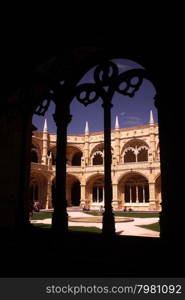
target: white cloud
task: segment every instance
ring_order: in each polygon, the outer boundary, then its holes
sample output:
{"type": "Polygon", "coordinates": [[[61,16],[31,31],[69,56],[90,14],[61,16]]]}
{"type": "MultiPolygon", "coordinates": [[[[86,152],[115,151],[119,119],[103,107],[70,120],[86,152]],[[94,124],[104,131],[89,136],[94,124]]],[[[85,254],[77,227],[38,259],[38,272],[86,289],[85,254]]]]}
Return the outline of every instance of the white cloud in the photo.
{"type": "Polygon", "coordinates": [[[124,116],[122,123],[124,127],[124,125],[135,126],[142,125],[143,123],[143,122],[142,118],[135,116],[125,116],[126,113],[121,116],[124,116]]]}
{"type": "Polygon", "coordinates": [[[119,114],[122,116],[126,115],[126,112],[123,111],[119,114]]]}

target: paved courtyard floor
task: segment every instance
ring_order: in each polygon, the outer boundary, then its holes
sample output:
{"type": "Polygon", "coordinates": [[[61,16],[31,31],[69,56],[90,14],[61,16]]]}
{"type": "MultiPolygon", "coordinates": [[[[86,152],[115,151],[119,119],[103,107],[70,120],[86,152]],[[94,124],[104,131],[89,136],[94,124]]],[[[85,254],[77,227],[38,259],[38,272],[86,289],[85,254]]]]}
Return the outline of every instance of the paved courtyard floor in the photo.
{"type": "MultiPolygon", "coordinates": [[[[121,222],[115,224],[116,230],[116,231],[119,235],[132,236],[159,237],[159,232],[139,227],[138,226],[142,225],[146,225],[158,222],[160,218],[156,217],[158,218],[132,218],[135,219],[131,222],[125,222],[121,223],[121,222]]],[[[78,222],[69,221],[69,226],[77,226],[92,227],[96,227],[100,229],[102,229],[102,223],[78,222]]],[[[80,211],[68,211],[69,218],[70,217],[79,218],[87,217],[88,215],[88,217],[93,219],[94,216],[85,213],[80,211]]],[[[50,219],[38,220],[32,220],[33,225],[34,223],[51,224],[51,217],[50,219]]]]}

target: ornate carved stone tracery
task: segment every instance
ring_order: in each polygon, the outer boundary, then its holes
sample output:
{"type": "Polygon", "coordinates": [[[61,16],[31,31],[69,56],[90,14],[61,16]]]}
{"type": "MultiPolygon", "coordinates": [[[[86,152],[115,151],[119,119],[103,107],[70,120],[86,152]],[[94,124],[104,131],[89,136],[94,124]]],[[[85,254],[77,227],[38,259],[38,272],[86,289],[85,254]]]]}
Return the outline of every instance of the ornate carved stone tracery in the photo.
{"type": "MultiPolygon", "coordinates": [[[[133,97],[142,84],[144,77],[148,78],[145,69],[133,69],[119,74],[119,70],[116,64],[111,61],[102,61],[95,69],[94,74],[94,83],[84,83],[76,86],[75,83],[73,87],[69,82],[69,80],[63,80],[61,86],[61,79],[58,83],[57,88],[49,92],[48,99],[41,102],[35,113],[43,115],[49,106],[51,99],[55,102],[56,106],[54,117],[57,127],[57,149],[56,176],[61,176],[64,185],[66,185],[66,165],[62,156],[66,157],[66,146],[67,142],[66,136],[67,132],[67,126],[71,119],[69,111],[69,106],[74,97],[85,106],[93,103],[99,99],[103,100],[102,106],[104,110],[104,145],[105,149],[104,156],[104,169],[105,177],[104,181],[105,191],[105,211],[103,217],[103,233],[115,234],[115,224],[112,209],[112,195],[111,172],[111,116],[112,98],[115,92],[128,96],[133,97]],[[60,148],[61,146],[65,147],[62,152],[60,148]]],[[[56,182],[56,196],[54,208],[53,221],[54,227],[57,228],[61,225],[65,227],[64,232],[66,232],[67,222],[66,199],[62,199],[63,205],[60,198],[65,196],[65,186],[62,189],[64,193],[62,195],[59,178],[56,182]],[[63,225],[60,219],[63,214],[63,225]],[[56,211],[62,209],[62,213],[56,211]]]]}

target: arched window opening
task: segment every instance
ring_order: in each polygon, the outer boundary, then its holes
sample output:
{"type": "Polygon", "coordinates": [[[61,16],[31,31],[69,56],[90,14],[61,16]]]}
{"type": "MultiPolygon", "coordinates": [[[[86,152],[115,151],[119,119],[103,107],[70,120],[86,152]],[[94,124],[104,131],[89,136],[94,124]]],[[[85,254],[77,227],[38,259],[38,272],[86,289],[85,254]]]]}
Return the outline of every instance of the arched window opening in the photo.
{"type": "Polygon", "coordinates": [[[136,162],[136,156],[134,150],[130,150],[132,149],[128,150],[125,152],[124,159],[124,161],[125,163],[130,162],[136,162]]]}
{"type": "Polygon", "coordinates": [[[35,184],[32,184],[30,188],[31,198],[32,203],[37,202],[39,199],[39,190],[38,185],[34,183],[35,184]]]}
{"type": "Polygon", "coordinates": [[[81,166],[81,161],[82,153],[80,149],[78,147],[68,144],[67,147],[66,160],[66,164],[70,166],[81,166]]]}
{"type": "Polygon", "coordinates": [[[52,165],[56,165],[56,158],[54,154],[53,153],[52,151],[52,165]]]}
{"type": "Polygon", "coordinates": [[[128,203],[145,203],[149,202],[149,186],[148,182],[144,177],[140,176],[135,176],[125,182],[125,202],[128,203]]]}
{"type": "Polygon", "coordinates": [[[76,152],[78,153],[75,153],[72,159],[72,163],[71,161],[72,166],[81,166],[81,161],[82,153],[80,152],[76,152]]]}
{"type": "Polygon", "coordinates": [[[102,165],[103,163],[103,158],[102,154],[98,153],[95,153],[94,157],[93,158],[93,165],[102,165]]]}
{"type": "Polygon", "coordinates": [[[80,205],[81,193],[81,187],[79,179],[75,176],[70,174],[67,174],[66,189],[66,194],[67,206],[78,206],[80,205]]]}
{"type": "Polygon", "coordinates": [[[136,139],[132,139],[125,144],[122,150],[122,153],[123,161],[127,163],[128,162],[135,162],[148,161],[148,150],[149,146],[148,145],[144,140],[135,138],[136,139]]]}
{"type": "Polygon", "coordinates": [[[148,161],[148,150],[145,148],[141,148],[143,149],[139,149],[137,157],[137,161],[140,162],[144,161],[148,161]]]}
{"type": "Polygon", "coordinates": [[[103,203],[104,199],[104,188],[103,183],[101,179],[98,179],[100,180],[96,180],[93,184],[92,191],[92,199],[93,203],[103,203]]]}
{"type": "Polygon", "coordinates": [[[32,150],[31,153],[31,162],[38,163],[38,155],[36,151],[34,150],[32,150]]]}
{"type": "Polygon", "coordinates": [[[103,190],[103,186],[93,186],[93,202],[95,203],[99,203],[103,202],[103,195],[104,191],[103,190]]]}
{"type": "Polygon", "coordinates": [[[80,199],[81,195],[80,190],[80,183],[79,181],[75,181],[72,183],[71,192],[71,202],[72,206],[79,206],[80,204],[80,199]]]}

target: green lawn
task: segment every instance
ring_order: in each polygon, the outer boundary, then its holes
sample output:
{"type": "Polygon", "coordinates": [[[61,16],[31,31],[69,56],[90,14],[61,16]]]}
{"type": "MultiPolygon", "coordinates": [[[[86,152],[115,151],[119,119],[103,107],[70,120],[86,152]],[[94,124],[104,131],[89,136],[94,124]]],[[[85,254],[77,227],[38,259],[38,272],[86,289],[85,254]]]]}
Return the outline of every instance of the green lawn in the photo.
{"type": "MultiPolygon", "coordinates": [[[[69,226],[69,231],[78,232],[86,232],[101,233],[102,231],[98,228],[94,227],[90,227],[76,226],[69,226]]],[[[36,223],[32,224],[37,227],[44,228],[51,228],[51,224],[36,223]]]]}
{"type": "MultiPolygon", "coordinates": [[[[141,212],[136,213],[138,212],[114,212],[114,215],[117,216],[124,217],[145,218],[150,218],[157,217],[155,218],[159,217],[159,213],[158,212],[154,213],[143,212],[139,213],[141,212]]],[[[103,214],[100,212],[85,212],[85,213],[96,216],[100,216],[103,214]]]]}
{"type": "MultiPolygon", "coordinates": [[[[116,216],[125,217],[144,218],[148,218],[159,217],[159,213],[158,212],[154,213],[142,212],[114,212],[115,217],[116,216]]],[[[41,220],[49,218],[53,217],[52,216],[52,212],[34,212],[34,213],[31,219],[34,220],[41,220]]],[[[100,212],[96,212],[96,211],[94,212],[86,212],[84,213],[96,216],[100,216],[103,214],[100,212]]]]}
{"type": "Polygon", "coordinates": [[[155,231],[160,232],[160,226],[159,222],[155,222],[157,223],[154,223],[146,225],[141,225],[137,226],[140,227],[148,229],[155,231]]]}
{"type": "Polygon", "coordinates": [[[34,212],[32,218],[30,219],[35,220],[40,220],[47,219],[52,217],[52,212],[34,212]]]}

